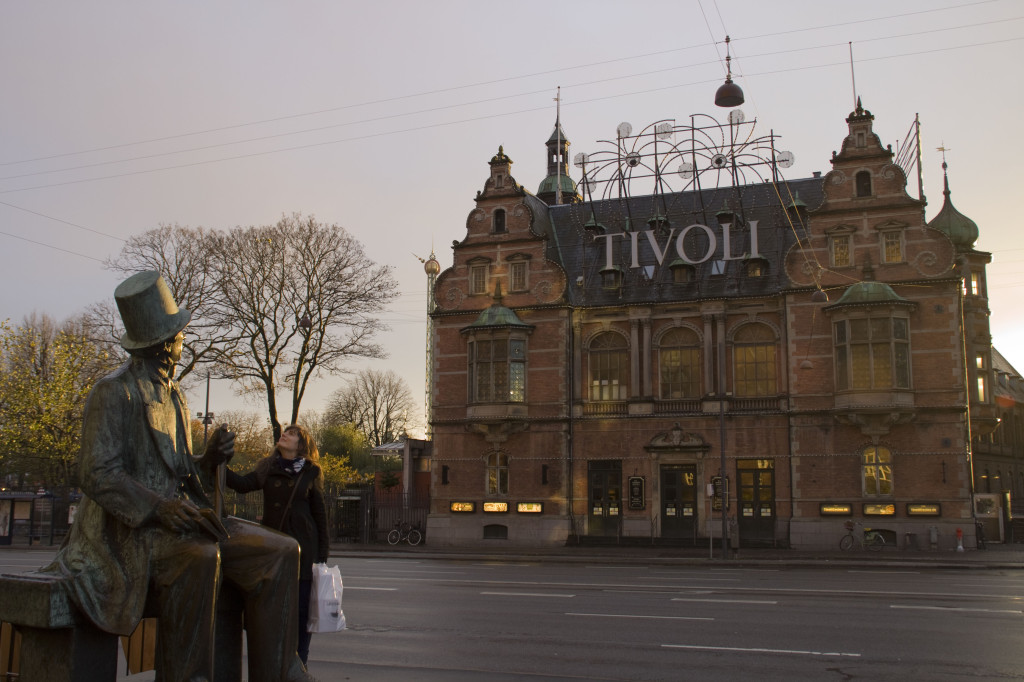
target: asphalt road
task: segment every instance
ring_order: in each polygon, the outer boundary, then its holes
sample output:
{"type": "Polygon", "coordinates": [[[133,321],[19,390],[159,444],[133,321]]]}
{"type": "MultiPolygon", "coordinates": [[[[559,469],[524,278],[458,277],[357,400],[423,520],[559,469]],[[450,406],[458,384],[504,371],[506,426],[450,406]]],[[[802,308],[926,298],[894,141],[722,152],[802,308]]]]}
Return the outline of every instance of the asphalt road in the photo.
{"type": "MultiPolygon", "coordinates": [[[[432,559],[337,557],[345,580],[344,610],[350,627],[342,633],[314,636],[309,667],[321,680],[395,681],[680,680],[987,680],[1024,679],[1024,571],[915,568],[859,568],[682,566],[432,559]]],[[[27,570],[45,561],[39,552],[6,552],[0,553],[0,571],[27,570]],[[14,560],[16,554],[30,554],[31,561],[14,560]]],[[[123,678],[150,681],[153,673],[123,678]]]]}

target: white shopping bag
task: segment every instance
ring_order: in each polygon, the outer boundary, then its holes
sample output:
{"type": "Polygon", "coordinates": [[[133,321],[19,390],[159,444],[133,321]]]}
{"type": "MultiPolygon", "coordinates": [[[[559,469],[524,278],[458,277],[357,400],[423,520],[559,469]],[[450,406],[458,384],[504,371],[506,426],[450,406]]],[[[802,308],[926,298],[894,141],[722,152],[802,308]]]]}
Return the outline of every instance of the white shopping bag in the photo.
{"type": "Polygon", "coordinates": [[[310,633],[319,633],[336,632],[346,629],[346,619],[341,607],[343,588],[342,578],[338,566],[332,566],[328,567],[326,563],[314,563],[312,569],[312,583],[310,596],[309,617],[307,628],[310,633]]]}

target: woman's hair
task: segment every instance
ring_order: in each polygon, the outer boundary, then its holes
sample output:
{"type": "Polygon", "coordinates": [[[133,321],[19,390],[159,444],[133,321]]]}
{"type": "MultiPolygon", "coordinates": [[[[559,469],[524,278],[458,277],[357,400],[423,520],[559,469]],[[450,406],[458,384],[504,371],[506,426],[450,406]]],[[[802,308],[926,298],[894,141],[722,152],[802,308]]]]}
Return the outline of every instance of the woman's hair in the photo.
{"type": "Polygon", "coordinates": [[[298,433],[299,441],[297,456],[305,458],[315,463],[319,463],[319,456],[317,447],[314,439],[306,428],[297,424],[292,424],[283,429],[282,433],[289,431],[294,431],[298,433]]]}

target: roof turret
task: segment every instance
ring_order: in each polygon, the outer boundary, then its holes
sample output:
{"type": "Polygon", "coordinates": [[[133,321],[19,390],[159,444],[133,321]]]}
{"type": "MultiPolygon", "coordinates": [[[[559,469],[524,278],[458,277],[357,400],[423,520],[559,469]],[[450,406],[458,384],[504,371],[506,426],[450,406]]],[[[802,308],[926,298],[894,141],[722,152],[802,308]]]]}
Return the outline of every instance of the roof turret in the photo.
{"type": "Polygon", "coordinates": [[[940,211],[932,220],[928,222],[928,226],[944,233],[948,236],[958,251],[972,250],[979,236],[979,228],[975,222],[958,211],[951,203],[946,161],[942,165],[944,173],[944,202],[940,211]]]}

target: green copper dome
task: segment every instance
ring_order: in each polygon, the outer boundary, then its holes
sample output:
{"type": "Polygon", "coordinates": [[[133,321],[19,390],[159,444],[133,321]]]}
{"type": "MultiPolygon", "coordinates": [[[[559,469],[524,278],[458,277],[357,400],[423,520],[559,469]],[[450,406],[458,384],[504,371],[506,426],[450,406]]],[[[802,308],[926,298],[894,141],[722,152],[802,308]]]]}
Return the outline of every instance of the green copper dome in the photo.
{"type": "Polygon", "coordinates": [[[501,304],[502,296],[501,283],[497,283],[492,305],[482,311],[474,322],[460,331],[466,332],[481,328],[510,327],[520,327],[530,329],[534,327],[525,323],[519,318],[513,310],[501,304]]]}
{"type": "Polygon", "coordinates": [[[831,308],[850,305],[880,304],[891,303],[913,305],[910,301],[901,297],[887,284],[875,281],[863,281],[849,287],[835,304],[827,307],[831,308]]]}
{"type": "Polygon", "coordinates": [[[975,222],[958,211],[951,202],[948,178],[945,172],[947,167],[944,161],[943,165],[944,173],[944,203],[938,214],[928,223],[929,227],[936,229],[946,234],[958,250],[968,250],[972,249],[979,236],[979,228],[975,222]]]}
{"type": "Polygon", "coordinates": [[[546,193],[555,194],[560,179],[562,192],[567,197],[570,195],[575,195],[577,191],[575,182],[566,174],[559,175],[550,175],[543,180],[540,184],[537,191],[537,196],[541,196],[546,193]]]}

